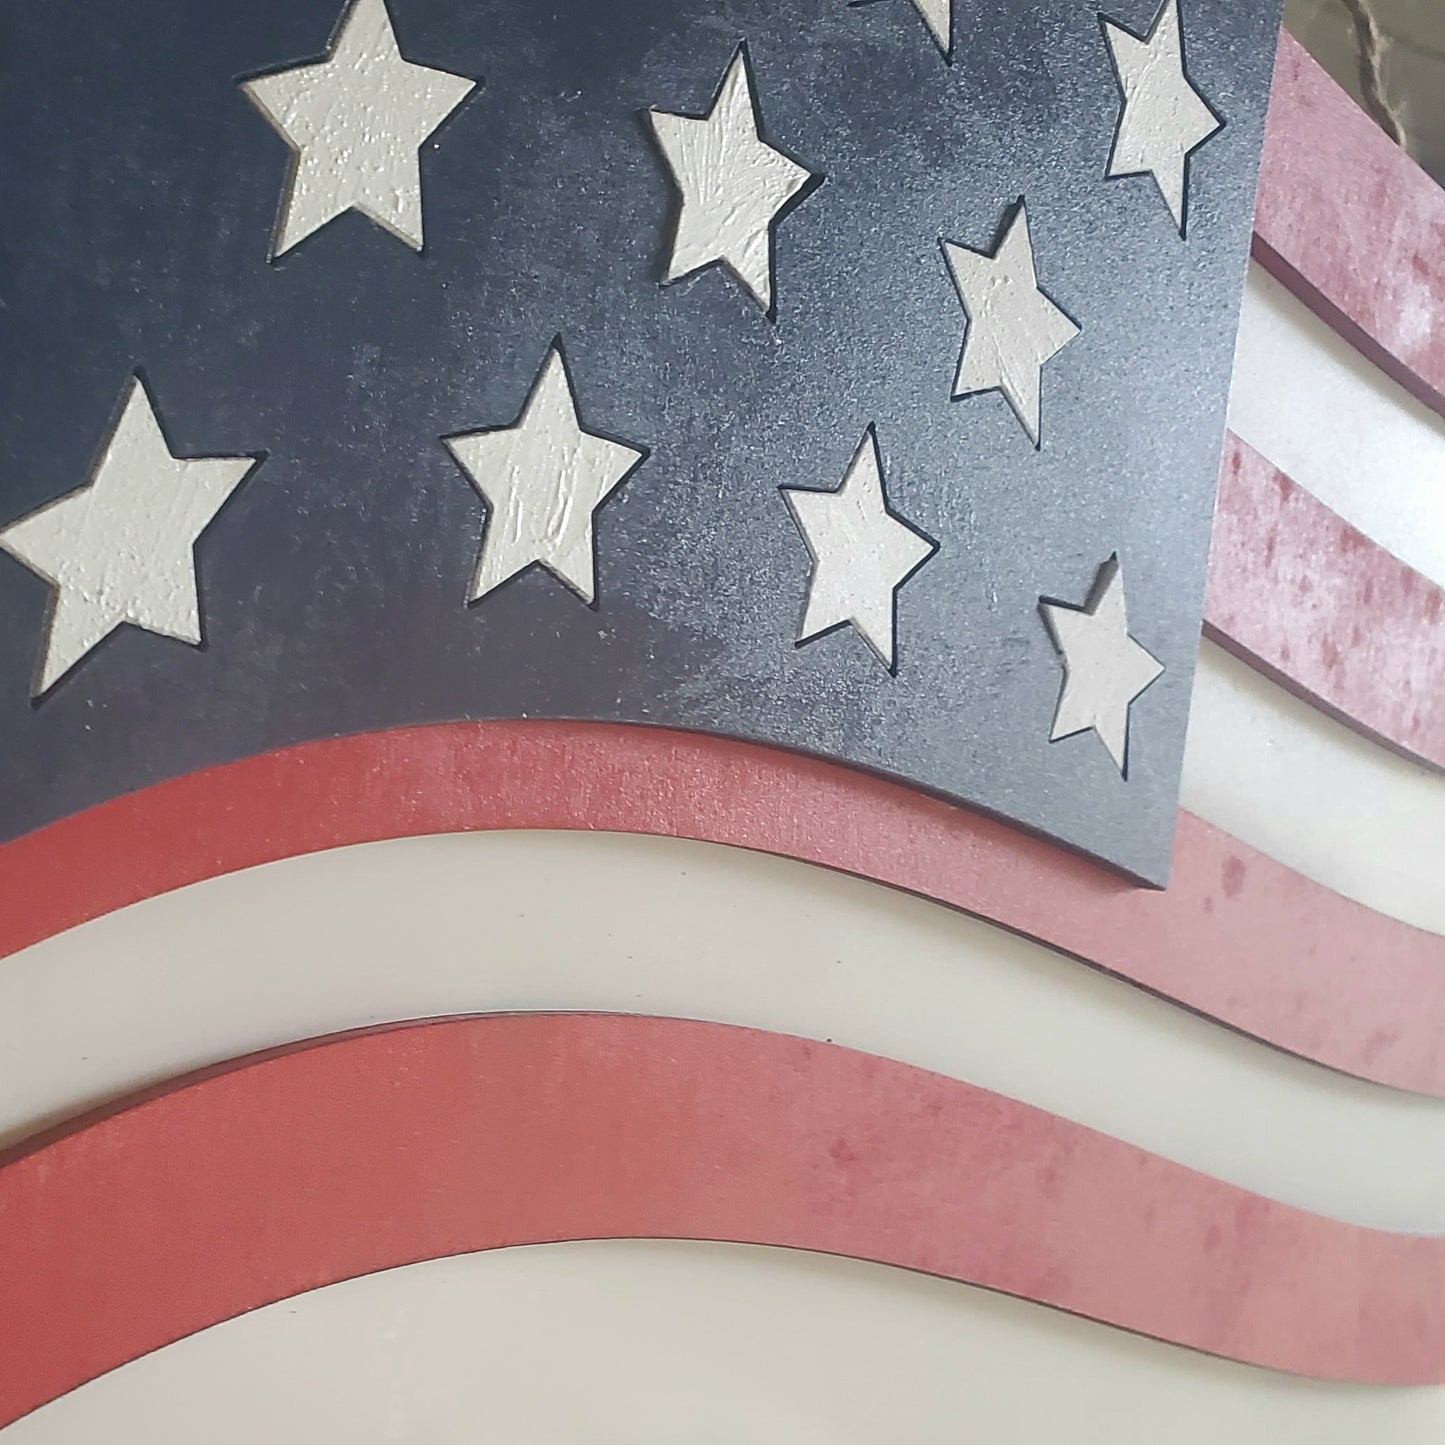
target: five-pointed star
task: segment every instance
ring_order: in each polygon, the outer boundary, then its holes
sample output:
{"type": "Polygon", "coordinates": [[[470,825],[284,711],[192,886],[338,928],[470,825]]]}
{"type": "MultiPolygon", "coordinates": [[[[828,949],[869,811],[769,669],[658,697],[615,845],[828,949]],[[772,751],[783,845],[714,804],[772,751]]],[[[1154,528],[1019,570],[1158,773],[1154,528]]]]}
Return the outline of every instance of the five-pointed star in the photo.
{"type": "Polygon", "coordinates": [[[468,601],[475,601],[534,563],[542,565],[590,604],[595,598],[594,511],[641,463],[647,452],[582,430],[569,377],[558,342],[553,344],[517,421],[509,427],[464,434],[445,439],[446,445],[488,507],[488,518],[468,601]]]}
{"type": "Polygon", "coordinates": [[[1186,169],[1191,152],[1222,128],[1223,123],[1185,76],[1177,0],[1164,0],[1147,35],[1142,39],[1108,18],[1102,18],[1122,94],[1122,108],[1107,173],[1109,177],[1151,173],[1182,235],[1186,228],[1186,169]]]}
{"type": "Polygon", "coordinates": [[[760,117],[754,97],[746,48],[740,46],[727,70],[708,114],[702,118],[652,110],[647,113],[653,131],[682,199],[665,283],[674,281],[717,262],[731,271],[768,313],[773,309],[773,228],[785,208],[814,178],[811,172],[759,138],[760,117]]]}
{"type": "Polygon", "coordinates": [[[1003,393],[1036,447],[1040,445],[1040,392],[1042,367],[1079,333],[1079,327],[1038,288],[1025,205],[1021,200],[996,250],[990,255],[944,240],[941,244],[969,324],[952,394],[955,399],[995,388],[1003,393]]]}
{"type": "Polygon", "coordinates": [[[1063,658],[1065,675],[1049,740],[1055,741],[1092,728],[1101,739],[1123,775],[1126,771],[1128,719],[1131,703],[1165,670],[1160,663],[1129,635],[1122,574],[1116,556],[1102,565],[1088,603],[1082,609],[1041,598],[1040,606],[1048,628],[1063,658]]]}
{"type": "Polygon", "coordinates": [[[869,426],[838,488],[827,492],[783,487],[782,493],[814,563],[797,642],[801,644],[850,622],[891,672],[896,667],[896,593],[937,550],[938,546],[890,510],[885,496],[875,430],[869,426]]]}
{"type": "Polygon", "coordinates": [[[423,243],[419,148],[477,84],[472,80],[403,60],[384,0],[351,0],[325,61],[300,65],[243,82],[243,89],[295,152],[273,256],[280,255],[348,209],[357,209],[419,251],[423,243]]]}
{"type": "Polygon", "coordinates": [[[252,456],[179,458],[172,455],[139,377],[130,380],[122,409],[89,482],[0,531],[0,547],[45,579],[53,588],[53,603],[34,695],[42,694],[102,640],[123,623],[198,645],[202,637],[194,553],[196,539],[260,459],[252,456]]]}
{"type": "Polygon", "coordinates": [[[911,0],[946,60],[952,57],[952,0],[911,0]]]}

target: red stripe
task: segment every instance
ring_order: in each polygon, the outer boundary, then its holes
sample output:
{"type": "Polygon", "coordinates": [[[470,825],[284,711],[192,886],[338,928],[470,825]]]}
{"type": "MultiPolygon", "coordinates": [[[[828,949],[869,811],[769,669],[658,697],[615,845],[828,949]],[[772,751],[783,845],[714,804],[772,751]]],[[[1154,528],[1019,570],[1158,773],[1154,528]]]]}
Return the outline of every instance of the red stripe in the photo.
{"type": "Polygon", "coordinates": [[[1254,258],[1379,367],[1432,408],[1445,414],[1445,192],[1375,125],[1288,33],[1281,33],[1263,154],[1254,235],[1254,258]]]}
{"type": "Polygon", "coordinates": [[[967,1281],[1220,1356],[1318,1377],[1397,1385],[1445,1381],[1445,1242],[1350,1226],[1275,1203],[1054,1116],[953,1079],[839,1047],[725,1025],[612,1015],[500,1015],[414,1023],[314,1042],[210,1072],[32,1149],[0,1168],[0,1283],[8,1334],[0,1359],[0,1426],[126,1361],[244,1312],[338,1281],[433,1258],[521,1244],[604,1238],[686,1238],[780,1246],[854,1257],[967,1281]]]}
{"type": "Polygon", "coordinates": [[[12,903],[0,909],[0,956],[127,904],[200,880],[280,858],[374,839],[456,831],[515,828],[592,829],[695,838],[793,857],[871,878],[956,906],[1089,962],[1288,1051],[1378,1082],[1445,1097],[1445,939],[1384,917],[1310,881],[1186,813],[1180,813],[1171,885],[1163,892],[1141,889],[1096,864],[992,819],[847,767],[751,744],[636,726],[533,721],[464,723],[417,727],[303,745],[165,783],[68,818],[0,848],[0,873],[12,903]]]}
{"type": "Polygon", "coordinates": [[[1237,437],[1227,437],[1214,530],[1205,613],[1206,632],[1320,707],[1389,747],[1445,768],[1445,592],[1357,531],[1237,437]]]}
{"type": "MultiPolygon", "coordinates": [[[[1226,444],[1205,626],[1224,644],[1352,727],[1411,756],[1445,768],[1445,632],[1441,590],[1351,528],[1231,436],[1226,444]]],[[[1445,192],[1388,138],[1293,38],[1281,31],[1261,168],[1253,247],[1255,259],[1376,365],[1433,408],[1445,414],[1445,192]]]]}

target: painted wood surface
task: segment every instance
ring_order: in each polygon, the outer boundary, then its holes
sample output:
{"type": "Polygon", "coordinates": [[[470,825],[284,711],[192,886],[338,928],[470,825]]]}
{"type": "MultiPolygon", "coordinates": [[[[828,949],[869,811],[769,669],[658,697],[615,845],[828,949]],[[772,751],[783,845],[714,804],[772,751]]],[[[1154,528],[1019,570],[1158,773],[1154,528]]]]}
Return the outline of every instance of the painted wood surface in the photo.
{"type": "Polygon", "coordinates": [[[12,1331],[0,1361],[0,1426],[129,1359],[248,1310],[344,1279],[442,1256],[530,1243],[634,1237],[732,1241],[841,1254],[970,1282],[1214,1354],[1315,1377],[1398,1384],[1445,1381],[1445,1240],[1371,1231],[1291,1209],[998,1095],[899,1063],[789,1036],[689,1021],[604,1014],[453,1017],[338,1036],[216,1067],[38,1142],[0,1161],[0,1285],[12,1331]]]}
{"type": "MultiPolygon", "coordinates": [[[[24,688],[57,606],[76,606],[86,581],[0,558],[1,837],[7,840],[137,786],[322,736],[461,718],[585,718],[692,729],[832,756],[1012,819],[1156,885],[1167,877],[1223,425],[1280,3],[1155,6],[1107,31],[1073,0],[1009,0],[945,65],[914,9],[789,0],[592,1],[412,0],[410,19],[373,0],[253,0],[185,33],[183,59],[148,41],[174,29],[175,0],[126,0],[76,29],[23,6],[6,37],[11,175],[6,334],[24,342],[23,364],[0,365],[0,413],[9,417],[0,520],[13,525],[83,488],[120,381],[140,367],[180,457],[267,453],[180,579],[200,593],[205,649],[158,635],[138,585],[103,640],[92,627],[62,651],[80,664],[33,706],[24,688]],[[794,647],[811,571],[777,488],[835,488],[871,421],[899,516],[940,545],[902,598],[895,677],[850,632],[794,647]],[[1131,626],[1166,671],[1134,709],[1128,787],[1094,738],[1048,739],[1062,677],[1039,597],[1077,599],[1115,553],[1128,579],[1131,626]],[[198,246],[176,217],[212,217],[198,246]],[[560,334],[568,372],[557,363],[538,372],[560,334]]],[[[142,564],[159,550],[112,527],[90,540],[142,564]]]]}
{"type": "Polygon", "coordinates": [[[1206,634],[1334,716],[1385,745],[1438,767],[1445,767],[1445,592],[1340,518],[1232,433],[1227,439],[1216,514],[1205,615],[1206,634]]]}
{"type": "Polygon", "coordinates": [[[1287,32],[1281,32],[1262,162],[1253,244],[1254,258],[1400,384],[1435,410],[1445,413],[1445,192],[1375,125],[1287,32]]]}
{"type": "Polygon", "coordinates": [[[903,888],[990,919],[1293,1053],[1378,1082],[1445,1097],[1445,938],[1394,921],[1325,889],[1187,813],[1180,812],[1173,880],[1166,891],[1142,890],[1114,873],[1002,823],[870,775],[773,749],[662,729],[537,721],[468,723],[394,730],[305,745],[192,775],[101,805],[0,848],[0,872],[16,905],[0,912],[0,956],[129,903],[219,874],[298,854],[389,837],[498,828],[596,829],[695,838],[799,858],[903,888]]]}
{"type": "MultiPolygon", "coordinates": [[[[1440,590],[1351,528],[1232,434],[1226,438],[1206,604],[1206,633],[1376,741],[1437,766],[1445,766],[1445,631],[1440,590]]],[[[1445,192],[1376,126],[1290,35],[1281,31],[1267,125],[1254,227],[1253,258],[1367,358],[1426,404],[1445,415],[1445,192]]]]}

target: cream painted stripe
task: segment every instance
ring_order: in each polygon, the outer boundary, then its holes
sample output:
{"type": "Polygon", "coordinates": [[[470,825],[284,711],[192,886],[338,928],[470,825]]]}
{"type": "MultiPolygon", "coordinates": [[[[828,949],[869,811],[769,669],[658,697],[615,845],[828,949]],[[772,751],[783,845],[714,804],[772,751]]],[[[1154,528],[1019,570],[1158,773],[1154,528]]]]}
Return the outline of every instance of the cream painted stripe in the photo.
{"type": "Polygon", "coordinates": [[[1300,1440],[1315,1445],[1436,1445],[1445,1431],[1445,1391],[1333,1386],[1221,1361],[965,1286],[850,1261],[741,1246],[610,1242],[536,1247],[436,1261],[340,1284],[245,1315],[145,1357],[53,1403],[3,1432],[4,1445],[65,1445],[102,1438],[110,1445],[310,1445],[314,1442],[524,1442],[528,1445],[724,1445],[955,1445],[961,1441],[1066,1441],[1073,1445],[1273,1445],[1300,1440]]]}
{"type": "MultiPolygon", "coordinates": [[[[1181,804],[1289,867],[1376,910],[1437,933],[1445,933],[1445,778],[1365,740],[1207,641],[1201,649],[1182,784],[1181,804]]],[[[1409,396],[1257,266],[1251,267],[1243,303],[1229,424],[1248,443],[1375,541],[1441,584],[1445,584],[1445,421],[1409,396]]]]}
{"type": "Polygon", "coordinates": [[[1445,933],[1445,776],[1396,755],[1328,717],[1210,642],[1203,642],[1196,676],[1181,792],[1182,806],[1295,870],[1378,911],[1437,933],[1445,933]]]}
{"type": "Polygon", "coordinates": [[[521,1009],[599,1009],[705,1018],[832,1040],[979,1083],[1290,1204],[1377,1227],[1445,1232],[1445,1102],[1382,1089],[1285,1056],[1068,959],[936,905],[807,865],[689,841],[582,834],[481,834],[393,841],[276,863],[153,899],[31,948],[0,965],[0,1129],[14,1136],[123,1091],[258,1048],[383,1020],[470,1011],[521,1009]]]}
{"type": "Polygon", "coordinates": [[[1445,585],[1445,421],[1388,378],[1256,265],[1250,267],[1238,338],[1228,424],[1240,437],[1361,531],[1440,585],[1445,585]]]}

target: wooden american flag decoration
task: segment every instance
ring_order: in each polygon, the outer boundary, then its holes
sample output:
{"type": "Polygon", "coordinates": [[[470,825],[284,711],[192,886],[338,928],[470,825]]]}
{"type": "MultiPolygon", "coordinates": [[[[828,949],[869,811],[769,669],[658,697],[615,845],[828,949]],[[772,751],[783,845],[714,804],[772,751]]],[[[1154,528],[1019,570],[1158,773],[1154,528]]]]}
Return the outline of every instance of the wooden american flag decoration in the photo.
{"type": "MultiPolygon", "coordinates": [[[[1445,1096],[1445,1000],[1439,910],[1397,893],[1379,905],[1232,833],[1204,809],[1178,812],[1167,888],[1142,888],[1107,865],[1162,879],[1142,818],[1178,793],[1165,763],[1141,814],[1114,802],[1099,827],[869,752],[887,732],[837,748],[736,723],[710,735],[599,715],[486,716],[506,702],[391,726],[385,658],[374,697],[355,685],[357,725],[193,769],[171,731],[125,748],[94,735],[183,685],[165,668],[87,685],[91,664],[123,667],[120,645],[73,654],[92,623],[65,619],[66,562],[40,558],[46,538],[95,547],[98,524],[26,530],[63,506],[24,510],[23,480],[0,544],[54,592],[6,786],[21,822],[0,849],[5,1028],[17,1052],[0,1186],[0,1419],[8,1423],[125,1362],[236,1315],[327,1284],[438,1257],[523,1243],[616,1238],[734,1240],[858,1257],[992,1288],[1212,1354],[1320,1378],[1417,1385],[1445,1380],[1445,1252],[1422,1211],[1411,1234],[1332,1218],[1175,1164],[1167,1133],[1147,1149],[980,1085],[968,1058],[918,1056],[856,1026],[834,1045],[824,1011],[792,1020],[679,998],[649,1012],[697,1013],[711,1022],[616,1017],[608,999],[487,994],[330,1020],[331,1028],[431,1012],[439,1017],[312,1039],[281,1017],[239,1047],[133,1062],[99,1085],[45,1084],[19,1041],[45,1027],[45,962],[88,921],[204,879],[347,844],[477,830],[601,830],[703,840],[801,859],[923,895],[1120,977],[1297,1057],[1418,1096],[1445,1096]],[[39,1134],[89,1103],[195,1065],[204,1070],[39,1134]]],[[[1233,432],[1225,441],[1203,626],[1207,638],[1400,759],[1422,780],[1424,877],[1438,885],[1445,722],[1440,587],[1344,520],[1233,432]]],[[[1443,410],[1441,194],[1384,143],[1285,36],[1276,72],[1253,243],[1255,260],[1430,412],[1443,410]]],[[[887,687],[906,680],[914,639],[904,598],[950,539],[895,512],[884,423],[874,420],[846,448],[837,492],[782,477],[776,522],[803,552],[795,658],[847,643],[887,687]],[[829,523],[807,509],[877,478],[869,556],[893,558],[891,577],[827,579],[829,523]],[[842,589],[841,633],[808,620],[842,589]]],[[[739,117],[769,120],[758,58],[769,47],[739,26],[710,104],[648,105],[631,141],[655,146],[681,201],[659,234],[666,304],[736,305],[728,322],[786,329],[786,224],[841,178],[762,159],[754,183],[794,187],[713,274],[684,282],[688,127],[736,99],[739,117]]],[[[640,483],[660,444],[588,424],[565,336],[539,359],[520,409],[441,442],[486,507],[470,623],[519,559],[486,550],[505,516],[505,478],[553,454],[615,470],[608,491],[640,483]],[[587,441],[517,450],[528,423],[568,419],[587,441]]],[[[264,83],[291,68],[240,65],[252,101],[298,152],[263,269],[344,235],[425,266],[435,217],[345,195],[306,190],[300,113],[264,83]]],[[[967,271],[1035,240],[1027,193],[984,247],[945,240],[938,263],[966,325],[948,416],[998,390],[995,445],[1017,440],[1037,462],[1053,444],[1048,365],[1038,362],[1039,408],[1008,357],[992,387],[963,384],[981,313],[967,271]]],[[[1191,65],[1230,10],[1174,6],[1117,20],[1061,5],[1058,18],[1089,19],[1117,127],[1103,139],[1110,170],[1128,129],[1129,53],[1183,25],[1191,65]]],[[[1132,549],[1117,548],[1073,599],[1035,596],[1029,653],[1054,667],[1038,741],[1056,757],[1070,655],[1059,617],[1105,613],[1132,549]]],[[[865,55],[903,42],[919,19],[922,57],[955,87],[968,73],[944,4],[816,19],[825,55],[835,27],[867,24],[865,55]]],[[[1132,702],[1090,694],[1093,722],[1061,778],[1098,766],[1117,799],[1141,784],[1132,702]]],[[[1176,246],[1198,244],[1201,210],[1186,205],[1209,151],[1177,173],[1107,183],[1112,205],[1152,205],[1176,246]]],[[[523,561],[606,644],[605,548],[523,561]]],[[[155,379],[146,367],[127,385],[91,482],[150,436],[177,468],[203,451],[143,426],[155,379]]],[[[34,575],[6,566],[6,646],[14,659],[35,645],[34,575]]],[[[370,24],[395,39],[407,11],[356,0],[319,66],[370,24]]],[[[1156,684],[1158,659],[1123,630],[1103,676],[1156,684]]],[[[13,384],[8,414],[53,423],[37,370],[13,384]]],[[[1062,363],[1082,313],[1028,321],[1062,363]]],[[[235,679],[175,707],[194,735],[235,679]]],[[[194,481],[239,488],[257,458],[194,481]]],[[[524,507],[502,541],[529,546],[524,507]]],[[[303,706],[288,727],[325,732],[303,706]]],[[[1161,546],[1188,555],[1185,526],[1161,546]]]]}

